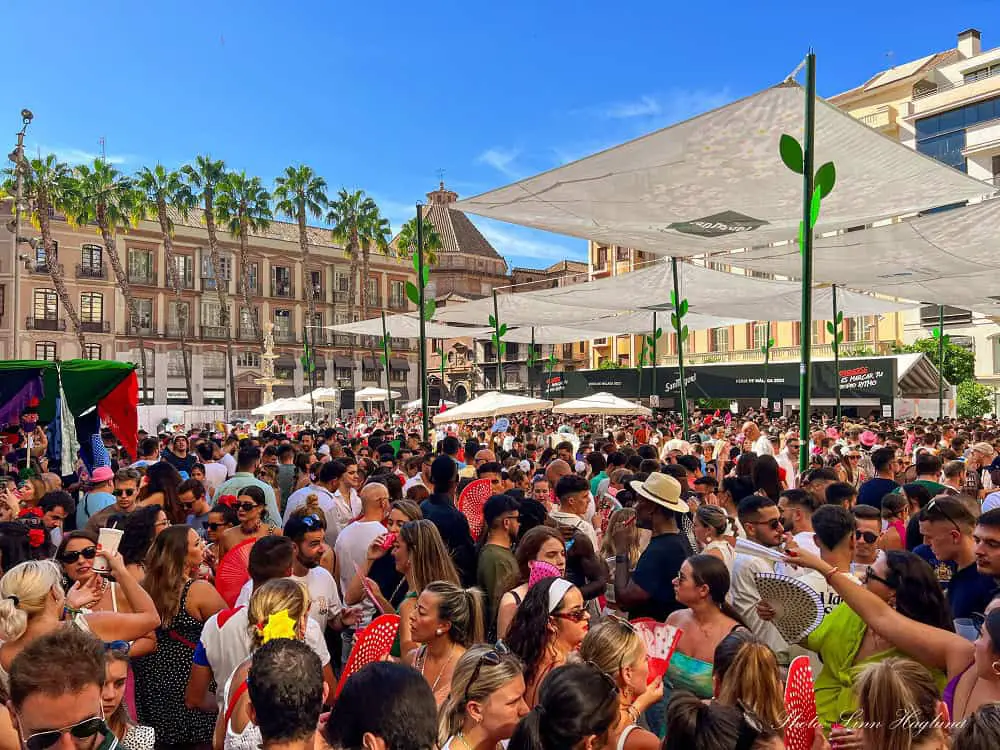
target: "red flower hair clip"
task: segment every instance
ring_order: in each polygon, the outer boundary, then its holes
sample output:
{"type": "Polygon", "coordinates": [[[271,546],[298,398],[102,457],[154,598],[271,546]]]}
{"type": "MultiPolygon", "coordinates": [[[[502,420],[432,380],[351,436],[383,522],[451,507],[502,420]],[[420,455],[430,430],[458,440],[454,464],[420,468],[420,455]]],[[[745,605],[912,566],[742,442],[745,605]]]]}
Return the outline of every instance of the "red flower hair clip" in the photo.
{"type": "Polygon", "coordinates": [[[237,495],[226,494],[221,496],[217,500],[217,502],[223,505],[230,507],[234,507],[237,502],[237,495]]]}
{"type": "Polygon", "coordinates": [[[38,548],[45,542],[45,533],[43,529],[37,528],[29,530],[28,537],[29,545],[33,548],[38,548]]]}

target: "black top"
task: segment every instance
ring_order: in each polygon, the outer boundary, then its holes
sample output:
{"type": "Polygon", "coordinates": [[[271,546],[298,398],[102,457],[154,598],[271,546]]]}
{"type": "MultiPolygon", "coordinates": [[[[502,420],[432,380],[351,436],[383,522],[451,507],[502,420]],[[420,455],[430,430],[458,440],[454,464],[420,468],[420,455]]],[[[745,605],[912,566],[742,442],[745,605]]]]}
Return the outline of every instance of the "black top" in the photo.
{"type": "Polygon", "coordinates": [[[629,608],[629,619],[647,617],[662,622],[673,612],[684,608],[675,598],[673,580],[678,574],[682,564],[693,552],[684,534],[678,533],[667,533],[653,537],[646,549],[640,557],[632,577],[633,582],[650,595],[650,599],[642,604],[629,608]]]}
{"type": "Polygon", "coordinates": [[[457,509],[448,495],[433,493],[420,506],[425,519],[430,520],[438,529],[445,544],[449,551],[464,586],[474,586],[476,582],[476,553],[467,518],[457,509]]]}
{"type": "Polygon", "coordinates": [[[891,492],[899,486],[894,480],[875,477],[865,482],[860,486],[857,501],[857,503],[869,505],[876,508],[881,509],[883,496],[891,492]]]}
{"type": "Polygon", "coordinates": [[[194,466],[198,461],[195,456],[189,453],[183,458],[178,456],[169,450],[164,450],[161,454],[161,459],[175,468],[179,472],[186,472],[189,479],[194,466]]]}

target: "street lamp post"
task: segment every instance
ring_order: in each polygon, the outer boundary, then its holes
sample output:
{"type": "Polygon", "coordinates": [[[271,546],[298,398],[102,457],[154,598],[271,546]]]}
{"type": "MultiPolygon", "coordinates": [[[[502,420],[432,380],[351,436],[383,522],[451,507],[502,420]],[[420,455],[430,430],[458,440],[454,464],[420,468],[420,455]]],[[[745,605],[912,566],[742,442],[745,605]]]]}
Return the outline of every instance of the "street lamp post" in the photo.
{"type": "Polygon", "coordinates": [[[33,113],[27,109],[21,110],[22,126],[17,133],[17,141],[16,148],[9,158],[14,162],[16,188],[15,189],[13,247],[12,255],[14,280],[13,287],[12,345],[11,349],[12,359],[18,359],[18,330],[20,294],[20,274],[21,264],[19,258],[19,247],[22,240],[21,235],[21,218],[23,195],[24,170],[27,165],[24,156],[24,138],[27,127],[33,119],[33,113]]]}

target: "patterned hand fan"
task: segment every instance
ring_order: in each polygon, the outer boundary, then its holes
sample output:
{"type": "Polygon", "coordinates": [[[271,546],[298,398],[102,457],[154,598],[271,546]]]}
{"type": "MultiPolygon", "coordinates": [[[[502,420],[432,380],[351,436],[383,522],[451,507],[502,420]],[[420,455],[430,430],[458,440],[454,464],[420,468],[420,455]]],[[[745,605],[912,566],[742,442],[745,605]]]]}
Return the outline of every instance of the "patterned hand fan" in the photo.
{"type": "Polygon", "coordinates": [[[244,540],[228,551],[218,565],[216,571],[215,586],[229,608],[234,606],[242,588],[250,578],[248,567],[250,552],[257,537],[244,540]]]}
{"type": "Polygon", "coordinates": [[[491,480],[483,478],[472,481],[466,486],[458,498],[457,507],[468,519],[471,533],[474,539],[478,538],[483,526],[483,506],[492,494],[492,487],[491,480]]]}
{"type": "Polygon", "coordinates": [[[357,634],[354,645],[336,688],[336,695],[338,695],[349,677],[366,665],[382,660],[389,655],[400,625],[401,618],[394,614],[385,614],[373,620],[364,630],[357,634]]]}
{"type": "Polygon", "coordinates": [[[785,728],[785,747],[789,750],[811,750],[815,737],[818,721],[813,679],[809,656],[804,655],[796,657],[790,664],[784,696],[788,719],[785,728]]]}
{"type": "Polygon", "coordinates": [[[820,594],[802,580],[774,573],[757,573],[754,578],[762,600],[768,603],[776,612],[772,623],[788,643],[797,643],[814,630],[821,622],[823,615],[823,609],[820,594]]]}
{"type": "Polygon", "coordinates": [[[658,622],[650,618],[641,618],[631,622],[637,634],[643,639],[646,646],[649,671],[647,682],[649,684],[666,674],[669,664],[683,631],[677,627],[658,622]]]}

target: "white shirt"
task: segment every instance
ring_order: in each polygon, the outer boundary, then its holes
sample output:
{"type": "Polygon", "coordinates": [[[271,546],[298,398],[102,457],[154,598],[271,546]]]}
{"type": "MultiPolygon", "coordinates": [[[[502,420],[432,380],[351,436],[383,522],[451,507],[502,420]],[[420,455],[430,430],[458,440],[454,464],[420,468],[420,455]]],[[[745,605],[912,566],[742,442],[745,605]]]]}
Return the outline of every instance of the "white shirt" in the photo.
{"type": "Polygon", "coordinates": [[[759,456],[762,455],[774,455],[773,447],[768,436],[762,433],[752,445],[752,451],[759,456]]]}
{"type": "MultiPolygon", "coordinates": [[[[326,626],[328,621],[338,615],[343,608],[342,601],[333,576],[324,568],[318,566],[313,568],[304,576],[288,576],[292,579],[304,583],[310,595],[310,619],[318,625],[322,631],[326,626]]],[[[236,602],[237,606],[248,605],[253,591],[253,581],[249,580],[242,588],[236,602]]]]}
{"type": "Polygon", "coordinates": [[[235,457],[231,454],[227,453],[223,453],[223,454],[219,461],[225,468],[227,473],[227,478],[233,476],[236,472],[237,465],[235,457]]]}
{"type": "Polygon", "coordinates": [[[310,485],[294,492],[289,496],[283,518],[283,525],[287,523],[293,512],[306,505],[308,497],[313,494],[317,495],[320,508],[324,515],[326,526],[325,542],[333,548],[341,528],[345,525],[341,521],[341,516],[336,507],[337,503],[333,495],[327,489],[317,485],[310,485]]]}
{"type": "Polygon", "coordinates": [[[339,574],[341,590],[345,591],[355,576],[357,568],[363,567],[367,557],[367,551],[372,542],[380,535],[388,532],[382,523],[375,521],[354,521],[346,526],[339,535],[334,548],[339,567],[339,574]]]}
{"type": "Polygon", "coordinates": [[[430,494],[434,490],[424,482],[421,472],[418,472],[414,477],[407,479],[403,485],[402,490],[404,496],[411,487],[418,486],[423,486],[430,494]]]}
{"type": "Polygon", "coordinates": [[[734,607],[756,636],[774,651],[780,664],[785,665],[789,663],[789,646],[775,626],[771,623],[760,619],[755,609],[760,597],[755,577],[755,573],[775,573],[775,564],[762,558],[745,554],[737,554],[735,558],[730,593],[734,607]]]}
{"type": "Polygon", "coordinates": [[[600,546],[597,540],[596,532],[592,524],[577,515],[561,511],[553,511],[548,515],[560,525],[569,526],[582,533],[590,540],[593,545],[595,552],[599,550],[600,546]]]}
{"type": "Polygon", "coordinates": [[[227,469],[222,463],[216,462],[204,464],[205,472],[205,486],[210,498],[214,499],[215,495],[217,489],[224,484],[229,475],[227,469]]]}
{"type": "Polygon", "coordinates": [[[780,468],[784,469],[786,474],[786,482],[788,489],[796,489],[798,485],[798,468],[793,462],[786,452],[782,451],[775,457],[776,461],[780,468]]]}
{"type": "MultiPolygon", "coordinates": [[[[251,641],[248,622],[248,608],[243,604],[237,611],[225,610],[212,616],[206,621],[200,638],[217,684],[224,685],[237,667],[251,655],[251,641]],[[224,624],[220,627],[217,621],[220,615],[224,616],[224,624]]],[[[320,658],[321,664],[325,666],[330,662],[330,655],[323,636],[322,630],[316,622],[310,617],[307,623],[305,642],[320,658]]]]}

